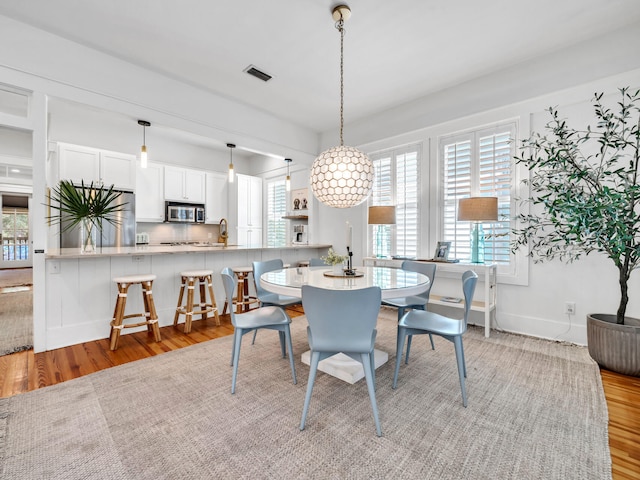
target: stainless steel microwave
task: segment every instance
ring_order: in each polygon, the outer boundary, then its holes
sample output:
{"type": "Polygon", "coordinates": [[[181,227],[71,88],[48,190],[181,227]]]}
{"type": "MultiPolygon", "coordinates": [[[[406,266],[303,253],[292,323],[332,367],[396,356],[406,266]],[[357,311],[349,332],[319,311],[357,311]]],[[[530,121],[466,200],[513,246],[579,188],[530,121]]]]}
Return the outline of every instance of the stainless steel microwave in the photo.
{"type": "Polygon", "coordinates": [[[205,209],[203,204],[189,204],[174,202],[165,202],[165,221],[172,223],[205,223],[205,209]]]}

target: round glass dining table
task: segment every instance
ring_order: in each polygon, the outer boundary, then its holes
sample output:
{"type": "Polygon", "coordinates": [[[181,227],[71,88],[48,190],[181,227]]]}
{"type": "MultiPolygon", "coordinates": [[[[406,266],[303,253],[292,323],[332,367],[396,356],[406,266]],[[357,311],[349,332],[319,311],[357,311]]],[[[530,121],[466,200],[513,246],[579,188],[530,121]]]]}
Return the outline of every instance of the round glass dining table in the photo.
{"type": "Polygon", "coordinates": [[[419,294],[427,290],[430,282],[428,277],[420,273],[385,267],[357,267],[355,276],[330,276],[332,271],[331,267],[299,267],[287,268],[264,273],[260,278],[260,285],[269,292],[300,297],[302,285],[309,285],[326,289],[339,290],[355,290],[375,286],[381,287],[382,300],[419,294]]]}
{"type": "MultiPolygon", "coordinates": [[[[282,269],[264,273],[260,278],[261,286],[269,292],[292,296],[302,297],[301,289],[303,285],[310,285],[322,288],[336,290],[355,290],[375,286],[380,287],[382,299],[386,299],[420,294],[428,289],[430,281],[428,277],[420,273],[385,267],[357,267],[355,276],[332,276],[332,267],[297,267],[282,269]]],[[[318,369],[352,384],[364,377],[364,372],[360,363],[343,354],[339,353],[320,362],[318,369]]],[[[375,349],[374,358],[376,368],[387,362],[389,356],[386,352],[375,349]]],[[[302,354],[301,361],[309,366],[310,356],[308,351],[302,354]]]]}

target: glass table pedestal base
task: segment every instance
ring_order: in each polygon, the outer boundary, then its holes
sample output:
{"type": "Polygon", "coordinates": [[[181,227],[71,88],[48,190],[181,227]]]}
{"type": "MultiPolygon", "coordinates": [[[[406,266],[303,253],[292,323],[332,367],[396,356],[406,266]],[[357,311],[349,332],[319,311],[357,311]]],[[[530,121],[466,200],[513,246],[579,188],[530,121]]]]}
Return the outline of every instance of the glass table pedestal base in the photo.
{"type": "MultiPolygon", "coordinates": [[[[344,354],[340,353],[319,362],[318,370],[333,376],[351,384],[353,384],[364,377],[364,370],[361,363],[344,354]]],[[[388,353],[374,348],[374,360],[376,369],[388,361],[388,353]]],[[[310,366],[310,351],[306,351],[301,356],[302,363],[310,366]]]]}

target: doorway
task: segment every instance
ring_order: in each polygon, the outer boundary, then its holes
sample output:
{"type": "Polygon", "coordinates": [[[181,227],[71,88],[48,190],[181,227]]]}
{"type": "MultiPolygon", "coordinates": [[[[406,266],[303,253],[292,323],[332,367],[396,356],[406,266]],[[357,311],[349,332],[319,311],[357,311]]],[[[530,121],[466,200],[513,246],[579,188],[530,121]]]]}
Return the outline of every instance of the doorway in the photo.
{"type": "Polygon", "coordinates": [[[0,206],[2,213],[0,220],[0,226],[2,250],[2,256],[0,259],[0,269],[8,269],[32,267],[32,257],[30,237],[30,224],[29,207],[30,197],[25,195],[7,194],[0,194],[0,206]]]}

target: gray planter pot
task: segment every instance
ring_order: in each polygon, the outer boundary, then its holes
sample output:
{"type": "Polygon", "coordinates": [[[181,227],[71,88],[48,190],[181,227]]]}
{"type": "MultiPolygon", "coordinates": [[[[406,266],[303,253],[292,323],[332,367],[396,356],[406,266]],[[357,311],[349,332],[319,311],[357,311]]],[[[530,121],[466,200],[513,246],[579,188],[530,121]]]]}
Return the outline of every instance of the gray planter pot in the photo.
{"type": "Polygon", "coordinates": [[[607,314],[589,314],[587,318],[587,328],[588,350],[591,357],[602,367],[612,371],[631,376],[640,376],[640,320],[631,318],[625,318],[626,325],[616,325],[616,316],[607,314]]]}

